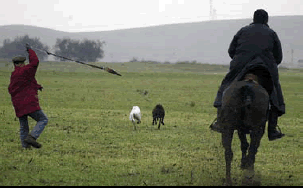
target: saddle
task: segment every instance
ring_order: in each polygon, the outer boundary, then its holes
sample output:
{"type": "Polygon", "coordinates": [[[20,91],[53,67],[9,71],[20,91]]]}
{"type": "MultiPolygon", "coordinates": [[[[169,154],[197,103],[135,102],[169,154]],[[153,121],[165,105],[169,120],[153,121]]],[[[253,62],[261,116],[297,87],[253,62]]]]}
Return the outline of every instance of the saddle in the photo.
{"type": "Polygon", "coordinates": [[[261,85],[262,87],[266,89],[267,93],[270,95],[273,90],[274,86],[272,78],[270,73],[268,69],[264,64],[260,62],[261,63],[255,63],[247,66],[243,72],[242,70],[242,74],[239,75],[237,80],[240,81],[245,80],[243,81],[248,81],[250,80],[256,83],[261,85]]]}

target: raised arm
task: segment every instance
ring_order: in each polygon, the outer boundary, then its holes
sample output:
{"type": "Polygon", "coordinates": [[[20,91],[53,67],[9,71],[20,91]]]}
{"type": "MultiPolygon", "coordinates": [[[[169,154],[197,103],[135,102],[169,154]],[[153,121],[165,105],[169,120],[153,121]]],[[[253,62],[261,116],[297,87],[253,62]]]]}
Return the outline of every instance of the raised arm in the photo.
{"type": "Polygon", "coordinates": [[[29,59],[29,64],[32,66],[37,67],[39,64],[39,60],[35,52],[36,51],[31,50],[33,49],[28,49],[29,59]]]}
{"type": "Polygon", "coordinates": [[[35,76],[39,63],[39,60],[36,54],[32,49],[28,48],[27,49],[29,56],[29,64],[26,65],[24,69],[25,73],[26,71],[26,77],[27,75],[28,79],[30,79],[35,76]]]}

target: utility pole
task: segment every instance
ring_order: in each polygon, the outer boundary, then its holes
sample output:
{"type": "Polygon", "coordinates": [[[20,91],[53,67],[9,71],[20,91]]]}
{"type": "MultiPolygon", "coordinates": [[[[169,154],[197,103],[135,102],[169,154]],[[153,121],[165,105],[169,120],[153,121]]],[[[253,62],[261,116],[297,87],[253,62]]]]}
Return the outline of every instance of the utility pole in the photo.
{"type": "Polygon", "coordinates": [[[216,10],[217,9],[213,8],[213,0],[210,0],[210,13],[209,17],[210,15],[210,20],[212,20],[216,19],[216,10]]]}
{"type": "Polygon", "coordinates": [[[212,0],[210,0],[210,12],[209,17],[210,15],[210,20],[214,19],[213,18],[213,13],[212,10],[213,12],[213,7],[212,2],[213,4],[212,0]]]}
{"type": "Polygon", "coordinates": [[[291,64],[294,65],[293,62],[293,55],[294,51],[295,50],[291,49],[291,64]]]}

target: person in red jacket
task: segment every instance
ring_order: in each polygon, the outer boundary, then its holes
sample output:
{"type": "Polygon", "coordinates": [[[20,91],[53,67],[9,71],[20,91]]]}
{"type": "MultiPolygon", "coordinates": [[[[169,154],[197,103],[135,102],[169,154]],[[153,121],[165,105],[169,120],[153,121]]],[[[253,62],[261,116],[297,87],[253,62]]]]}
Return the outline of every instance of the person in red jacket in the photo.
{"type": "Polygon", "coordinates": [[[8,89],[11,96],[12,103],[14,107],[16,115],[19,119],[20,125],[20,135],[21,143],[23,148],[29,148],[32,146],[39,149],[42,145],[36,141],[37,139],[43,131],[49,120],[40,107],[39,103],[38,94],[38,90],[42,90],[42,86],[38,84],[35,78],[36,72],[39,64],[39,60],[36,54],[30,47],[27,43],[26,45],[26,49],[29,55],[29,64],[25,65],[26,57],[18,56],[12,59],[15,69],[12,73],[10,79],[10,83],[8,89]],[[29,134],[28,116],[34,119],[37,123],[33,129],[29,134]]]}

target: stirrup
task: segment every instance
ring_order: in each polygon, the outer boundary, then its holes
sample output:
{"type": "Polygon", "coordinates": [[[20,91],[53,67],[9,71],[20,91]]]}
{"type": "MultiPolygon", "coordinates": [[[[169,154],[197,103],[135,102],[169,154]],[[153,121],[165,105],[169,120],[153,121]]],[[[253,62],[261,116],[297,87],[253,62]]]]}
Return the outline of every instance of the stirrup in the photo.
{"type": "Polygon", "coordinates": [[[276,127],[279,131],[282,135],[283,134],[279,126],[277,125],[276,127]]]}
{"type": "Polygon", "coordinates": [[[215,118],[209,127],[211,129],[214,124],[217,120],[217,118],[215,118]]]}
{"type": "Polygon", "coordinates": [[[277,124],[276,127],[277,128],[279,129],[274,131],[276,131],[276,135],[274,136],[271,134],[268,135],[268,137],[269,141],[273,141],[274,140],[279,139],[285,136],[286,135],[282,133],[280,128],[279,128],[277,124]]]}
{"type": "Polygon", "coordinates": [[[222,127],[218,126],[218,123],[216,126],[217,118],[215,118],[215,119],[209,127],[210,129],[219,133],[224,133],[224,129],[223,131],[222,127]]]}

